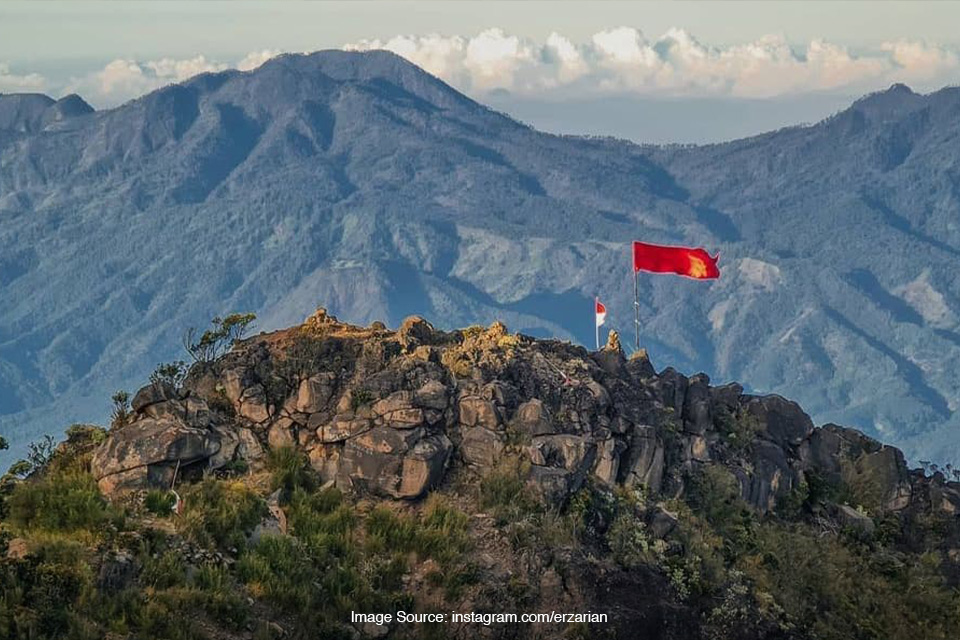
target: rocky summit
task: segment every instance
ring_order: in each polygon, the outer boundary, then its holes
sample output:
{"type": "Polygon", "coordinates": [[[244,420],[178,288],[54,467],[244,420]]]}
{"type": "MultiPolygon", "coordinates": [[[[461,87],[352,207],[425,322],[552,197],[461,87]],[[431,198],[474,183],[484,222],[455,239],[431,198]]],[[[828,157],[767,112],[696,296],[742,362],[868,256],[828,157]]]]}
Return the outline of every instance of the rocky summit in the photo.
{"type": "Polygon", "coordinates": [[[110,430],[75,424],[58,447],[38,445],[0,481],[0,627],[16,638],[204,638],[253,640],[291,638],[551,638],[739,639],[957,638],[960,628],[960,483],[951,481],[952,468],[908,469],[901,451],[834,423],[817,427],[796,403],[776,395],[752,395],[737,384],[712,386],[704,373],[688,377],[669,367],[658,371],[643,351],[626,358],[615,331],[601,350],[509,332],[502,322],[443,332],[416,315],[392,331],[379,322],[354,327],[319,309],[300,326],[237,340],[226,353],[209,352],[190,367],[162,366],[132,398],[119,393],[110,430]],[[502,614],[571,614],[522,622],[502,614]]]}
{"type": "MultiPolygon", "coordinates": [[[[566,342],[510,334],[503,324],[442,332],[420,317],[410,317],[394,332],[378,324],[367,329],[341,323],[321,308],[303,326],[250,338],[214,364],[195,367],[180,390],[164,384],[150,384],[134,395],[132,422],[112,433],[92,458],[95,473],[103,493],[170,485],[175,471],[215,470],[240,460],[256,466],[271,448],[290,447],[304,450],[319,478],[343,490],[393,499],[416,499],[442,484],[450,469],[459,466],[478,471],[494,468],[507,452],[515,452],[529,463],[529,483],[550,502],[561,505],[591,480],[610,486],[642,486],[653,495],[680,496],[691,470],[706,464],[721,463],[736,476],[742,498],[760,513],[768,512],[802,486],[808,473],[836,482],[850,475],[875,487],[881,508],[896,511],[909,506],[919,480],[909,472],[901,452],[853,430],[830,424],[818,429],[798,405],[777,395],[753,396],[737,384],[712,386],[704,373],[688,377],[669,368],[657,373],[644,352],[627,360],[613,331],[605,348],[594,353],[566,342]]],[[[944,509],[960,509],[960,485],[944,484],[944,509]]]]}

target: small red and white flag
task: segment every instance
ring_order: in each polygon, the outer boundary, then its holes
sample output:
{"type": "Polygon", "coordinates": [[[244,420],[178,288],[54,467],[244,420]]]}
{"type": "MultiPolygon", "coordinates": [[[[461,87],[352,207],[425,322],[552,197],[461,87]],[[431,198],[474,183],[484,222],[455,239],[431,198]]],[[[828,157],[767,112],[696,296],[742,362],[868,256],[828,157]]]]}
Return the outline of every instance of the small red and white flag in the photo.
{"type": "Polygon", "coordinates": [[[604,324],[606,315],[606,307],[600,302],[598,296],[595,300],[595,322],[596,344],[596,348],[598,351],[600,347],[599,342],[599,327],[604,324]]]}

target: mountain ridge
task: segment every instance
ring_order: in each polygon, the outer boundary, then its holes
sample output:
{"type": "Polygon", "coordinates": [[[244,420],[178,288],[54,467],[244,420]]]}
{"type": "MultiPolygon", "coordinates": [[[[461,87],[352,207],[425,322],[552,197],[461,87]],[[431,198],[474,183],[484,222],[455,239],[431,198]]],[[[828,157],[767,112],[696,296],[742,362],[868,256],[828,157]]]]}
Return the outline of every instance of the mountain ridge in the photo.
{"type": "MultiPolygon", "coordinates": [[[[83,422],[106,414],[102,391],[150,373],[149,353],[175,358],[183,329],[235,308],[256,310],[266,330],[290,324],[321,299],[341,316],[360,322],[383,318],[394,324],[410,313],[428,313],[451,323],[500,318],[526,332],[590,342],[589,300],[602,293],[612,326],[632,327],[632,294],[625,238],[702,245],[721,252],[725,278],[712,287],[663,279],[641,279],[643,344],[663,360],[801,399],[823,421],[851,423],[908,448],[911,457],[955,458],[953,410],[960,390],[949,378],[949,365],[960,353],[953,313],[960,288],[950,271],[960,240],[948,225],[957,200],[951,192],[949,132],[940,118],[906,117],[873,130],[853,114],[767,138],[683,150],[543,134],[483,107],[391,53],[324,52],[280,57],[253,71],[206,74],[107,111],[81,114],[40,133],[0,133],[0,286],[17,304],[0,311],[0,424],[17,432],[57,429],[43,414],[83,422]],[[805,155],[804,136],[820,139],[817,154],[861,150],[870,163],[825,171],[826,164],[805,155]],[[908,264],[910,254],[936,257],[928,272],[908,264]],[[876,244],[893,247],[879,266],[868,259],[876,244]],[[929,184],[934,196],[897,182],[929,184]],[[849,138],[821,135],[828,125],[849,138]],[[933,179],[925,163],[943,164],[933,179]],[[128,241],[113,240],[118,228],[128,241]]],[[[950,113],[949,101],[937,97],[938,113],[950,113]]]]}

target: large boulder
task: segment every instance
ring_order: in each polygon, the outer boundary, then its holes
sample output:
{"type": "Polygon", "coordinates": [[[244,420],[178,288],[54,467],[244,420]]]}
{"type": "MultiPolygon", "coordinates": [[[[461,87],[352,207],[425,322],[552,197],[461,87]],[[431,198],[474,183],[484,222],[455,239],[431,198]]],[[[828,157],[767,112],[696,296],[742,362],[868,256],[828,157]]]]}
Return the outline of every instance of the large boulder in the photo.
{"type": "Polygon", "coordinates": [[[755,420],[757,424],[759,437],[769,440],[783,447],[797,447],[814,432],[814,426],[809,416],[802,410],[798,404],[776,395],[758,397],[750,397],[743,406],[748,416],[755,420]]]}
{"type": "Polygon", "coordinates": [[[596,462],[593,471],[595,477],[602,482],[609,485],[614,485],[618,478],[622,452],[626,449],[626,445],[622,440],[612,437],[599,441],[597,448],[596,462]]]}
{"type": "Polygon", "coordinates": [[[461,432],[460,449],[461,456],[467,464],[483,468],[492,468],[501,457],[506,446],[504,434],[496,432],[480,427],[463,428],[461,432]]]}
{"type": "Polygon", "coordinates": [[[238,414],[250,421],[256,423],[262,423],[266,421],[270,418],[270,411],[267,403],[265,390],[262,385],[257,384],[250,387],[246,388],[240,396],[238,414]]]}
{"type": "Polygon", "coordinates": [[[582,473],[593,465],[596,458],[597,444],[587,437],[568,434],[536,436],[527,450],[531,461],[533,465],[561,468],[574,473],[582,473]]]}
{"type": "Polygon", "coordinates": [[[405,499],[418,498],[442,479],[453,445],[444,434],[427,435],[422,428],[400,430],[388,427],[376,427],[345,442],[337,467],[337,485],[343,488],[363,491],[382,496],[405,499]]]}
{"type": "Polygon", "coordinates": [[[548,409],[541,400],[534,398],[523,403],[519,406],[513,419],[513,426],[517,431],[530,436],[537,436],[550,434],[556,432],[548,409]]]}
{"type": "Polygon", "coordinates": [[[300,382],[297,392],[295,408],[297,412],[308,414],[316,413],[323,410],[331,400],[334,393],[336,380],[334,375],[330,373],[320,373],[305,379],[300,382]]]}
{"type": "Polygon", "coordinates": [[[166,383],[159,382],[149,384],[141,388],[134,396],[131,402],[131,407],[134,412],[141,413],[149,406],[173,400],[179,400],[179,396],[173,386],[166,383]]]}
{"type": "Polygon", "coordinates": [[[644,486],[653,494],[658,493],[661,487],[664,474],[664,461],[665,451],[664,446],[657,434],[655,427],[648,425],[640,425],[634,428],[633,436],[621,462],[620,470],[624,483],[628,486],[644,486]]]}
{"type": "Polygon", "coordinates": [[[799,472],[790,463],[783,448],[770,441],[758,440],[752,448],[750,464],[745,467],[733,467],[732,471],[740,483],[741,495],[746,502],[763,514],[774,510],[778,501],[791,493],[800,483],[801,478],[799,472]]]}
{"type": "Polygon", "coordinates": [[[413,392],[407,391],[398,391],[378,401],[373,405],[372,410],[378,424],[400,429],[408,429],[423,425],[425,421],[424,409],[415,405],[415,400],[413,392]]]}
{"type": "Polygon", "coordinates": [[[713,427],[711,412],[711,398],[708,375],[700,373],[690,378],[684,399],[682,413],[684,432],[701,435],[713,427]]]}
{"type": "Polygon", "coordinates": [[[191,427],[179,420],[168,417],[152,418],[146,417],[122,428],[112,431],[106,441],[95,451],[92,461],[92,468],[101,490],[105,495],[112,495],[118,491],[169,486],[177,467],[181,468],[199,463],[205,463],[219,452],[222,443],[215,432],[210,429],[191,427]]]}
{"type": "Polygon", "coordinates": [[[437,332],[431,324],[420,316],[411,316],[403,320],[397,332],[397,339],[404,351],[411,353],[419,346],[432,344],[436,339],[437,332]]]}
{"type": "Polygon", "coordinates": [[[479,396],[468,396],[461,398],[459,403],[460,417],[460,423],[466,427],[481,427],[492,431],[501,429],[502,424],[496,406],[493,401],[479,396]]]}

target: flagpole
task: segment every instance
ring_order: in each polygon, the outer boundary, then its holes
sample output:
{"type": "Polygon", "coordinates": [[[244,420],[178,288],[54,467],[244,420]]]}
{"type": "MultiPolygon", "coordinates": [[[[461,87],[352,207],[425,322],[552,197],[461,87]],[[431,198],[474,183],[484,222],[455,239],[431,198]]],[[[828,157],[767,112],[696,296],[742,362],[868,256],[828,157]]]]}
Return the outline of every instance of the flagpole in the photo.
{"type": "Polygon", "coordinates": [[[598,297],[595,297],[594,313],[595,319],[596,348],[599,352],[600,347],[599,344],[599,324],[597,321],[597,310],[599,299],[598,297]]]}
{"type": "Polygon", "coordinates": [[[640,334],[640,310],[638,288],[638,271],[634,268],[634,282],[635,304],[635,347],[638,352],[640,348],[639,332],[640,334]]]}

